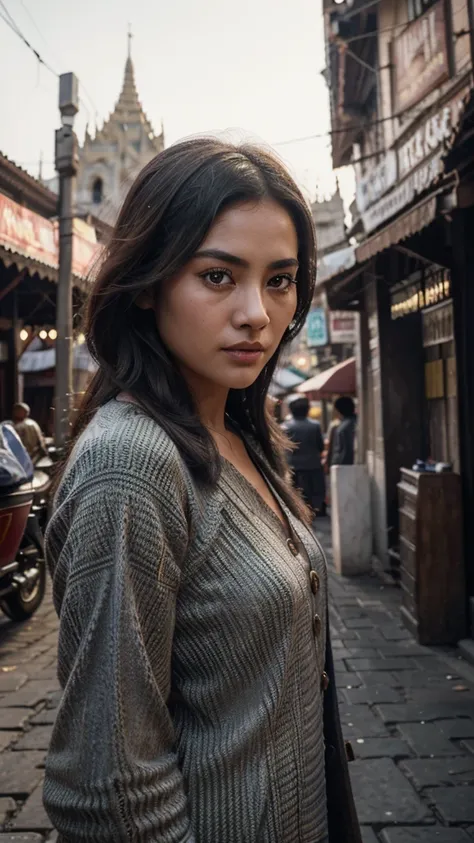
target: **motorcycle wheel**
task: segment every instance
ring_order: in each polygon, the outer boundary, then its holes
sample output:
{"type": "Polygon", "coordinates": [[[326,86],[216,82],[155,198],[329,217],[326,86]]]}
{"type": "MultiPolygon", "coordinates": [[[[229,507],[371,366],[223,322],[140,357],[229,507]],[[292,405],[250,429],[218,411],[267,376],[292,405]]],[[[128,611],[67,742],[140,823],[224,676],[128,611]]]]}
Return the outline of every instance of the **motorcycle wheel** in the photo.
{"type": "Polygon", "coordinates": [[[20,585],[18,589],[0,600],[0,606],[7,617],[14,621],[24,621],[31,617],[41,604],[44,596],[46,584],[46,566],[45,559],[41,557],[37,561],[38,577],[33,584],[27,583],[20,585]]]}

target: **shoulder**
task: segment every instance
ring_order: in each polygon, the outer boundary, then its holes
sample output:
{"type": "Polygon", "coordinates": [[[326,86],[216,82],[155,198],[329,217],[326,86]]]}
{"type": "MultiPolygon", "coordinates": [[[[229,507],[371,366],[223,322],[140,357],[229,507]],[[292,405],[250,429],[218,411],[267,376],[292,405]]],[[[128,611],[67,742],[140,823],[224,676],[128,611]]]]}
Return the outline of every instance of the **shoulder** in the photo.
{"type": "Polygon", "coordinates": [[[153,495],[186,498],[191,485],[189,472],[175,445],[166,432],[137,406],[112,400],[100,408],[78,440],[69,459],[60,488],[66,493],[97,481],[104,485],[115,485],[131,491],[135,487],[141,488],[144,494],[148,491],[153,495]]]}

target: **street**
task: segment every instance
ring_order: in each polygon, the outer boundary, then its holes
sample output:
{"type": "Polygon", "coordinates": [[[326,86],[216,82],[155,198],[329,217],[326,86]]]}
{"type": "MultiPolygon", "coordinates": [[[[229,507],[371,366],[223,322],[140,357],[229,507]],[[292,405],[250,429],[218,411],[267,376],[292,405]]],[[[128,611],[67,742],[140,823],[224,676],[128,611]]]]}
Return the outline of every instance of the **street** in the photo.
{"type": "MultiPolygon", "coordinates": [[[[418,646],[398,621],[399,590],[371,576],[345,581],[330,571],[331,619],[344,737],[352,742],[357,759],[350,767],[364,843],[468,843],[474,839],[474,670],[447,647],[439,651],[418,646]]],[[[55,654],[58,626],[49,591],[44,604],[32,620],[21,626],[0,620],[0,816],[1,824],[0,843],[52,843],[56,838],[41,803],[42,770],[59,694],[55,671],[55,654]]],[[[321,520],[319,531],[331,565],[329,521],[321,520]]]]}

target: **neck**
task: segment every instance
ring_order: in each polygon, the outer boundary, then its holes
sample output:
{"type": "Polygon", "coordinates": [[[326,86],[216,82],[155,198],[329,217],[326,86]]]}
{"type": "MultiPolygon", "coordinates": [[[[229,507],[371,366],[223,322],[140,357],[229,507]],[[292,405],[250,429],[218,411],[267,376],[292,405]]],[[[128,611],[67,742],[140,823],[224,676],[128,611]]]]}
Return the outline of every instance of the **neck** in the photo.
{"type": "Polygon", "coordinates": [[[219,385],[198,379],[194,374],[187,371],[183,372],[189,389],[193,397],[198,414],[202,423],[209,431],[212,434],[222,435],[226,433],[225,418],[225,411],[229,390],[227,387],[220,387],[219,385]]]}

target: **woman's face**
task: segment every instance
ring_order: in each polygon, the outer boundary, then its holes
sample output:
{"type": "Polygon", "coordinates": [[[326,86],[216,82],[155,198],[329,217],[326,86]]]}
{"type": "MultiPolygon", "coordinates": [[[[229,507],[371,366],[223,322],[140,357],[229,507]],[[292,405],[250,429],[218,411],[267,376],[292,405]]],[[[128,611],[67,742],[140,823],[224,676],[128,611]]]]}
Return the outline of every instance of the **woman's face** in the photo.
{"type": "Polygon", "coordinates": [[[276,350],[296,311],[297,301],[296,286],[298,243],[295,227],[287,211],[272,200],[238,204],[226,210],[219,216],[194,256],[178,275],[166,284],[160,296],[156,312],[157,324],[162,340],[178,362],[191,388],[208,388],[243,389],[252,384],[276,350]]]}

